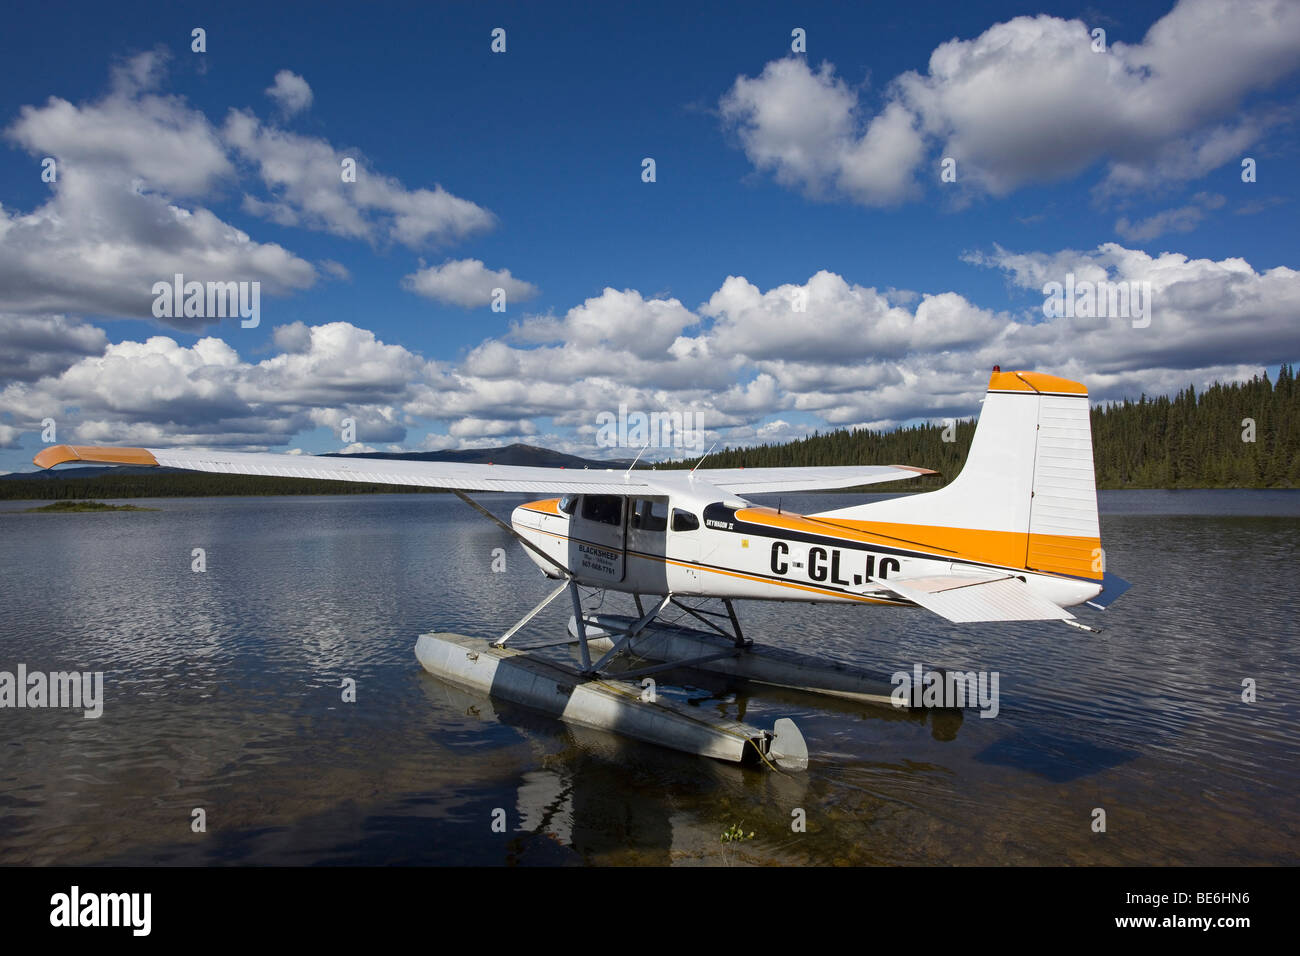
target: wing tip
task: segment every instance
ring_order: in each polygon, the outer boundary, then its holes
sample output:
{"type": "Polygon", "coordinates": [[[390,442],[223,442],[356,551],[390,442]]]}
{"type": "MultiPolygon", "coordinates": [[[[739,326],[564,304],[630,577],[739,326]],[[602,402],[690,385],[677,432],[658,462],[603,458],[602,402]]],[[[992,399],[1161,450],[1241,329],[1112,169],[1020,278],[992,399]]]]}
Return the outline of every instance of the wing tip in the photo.
{"type": "Polygon", "coordinates": [[[71,445],[56,445],[45,448],[33,458],[33,463],[43,469],[48,469],[62,463],[81,459],[71,445]]]}
{"type": "Polygon", "coordinates": [[[158,465],[158,461],[150,451],[143,448],[117,447],[75,446],[65,444],[52,446],[42,450],[33,458],[33,463],[43,469],[49,469],[57,465],[74,461],[113,464],[158,465]]]}
{"type": "Polygon", "coordinates": [[[919,475],[940,475],[939,471],[920,467],[894,464],[889,467],[914,472],[919,475]]]}

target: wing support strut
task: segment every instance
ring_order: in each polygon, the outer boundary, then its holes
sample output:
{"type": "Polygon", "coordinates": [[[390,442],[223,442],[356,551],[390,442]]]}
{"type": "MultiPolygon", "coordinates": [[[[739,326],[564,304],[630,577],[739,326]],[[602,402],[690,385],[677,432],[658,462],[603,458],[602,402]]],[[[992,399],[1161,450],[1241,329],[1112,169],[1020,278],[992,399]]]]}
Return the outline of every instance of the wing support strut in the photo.
{"type": "Polygon", "coordinates": [[[494,642],[494,646],[501,647],[516,633],[546,607],[554,601],[557,597],[571,586],[571,581],[565,580],[548,596],[539,603],[498,639],[494,642]]]}
{"type": "Polygon", "coordinates": [[[574,576],[564,565],[541,549],[461,490],[453,489],[453,493],[464,502],[504,530],[526,547],[556,567],[563,581],[555,590],[532,609],[494,643],[496,647],[504,646],[509,639],[566,590],[570,592],[575,615],[578,621],[578,640],[584,673],[591,670],[591,661],[583,622],[580,596],[574,576]]]}
{"type": "Polygon", "coordinates": [[[571,580],[573,576],[567,568],[560,562],[528,540],[507,523],[489,511],[461,490],[451,489],[456,496],[504,530],[527,548],[537,554],[557,568],[563,577],[571,580]]]}

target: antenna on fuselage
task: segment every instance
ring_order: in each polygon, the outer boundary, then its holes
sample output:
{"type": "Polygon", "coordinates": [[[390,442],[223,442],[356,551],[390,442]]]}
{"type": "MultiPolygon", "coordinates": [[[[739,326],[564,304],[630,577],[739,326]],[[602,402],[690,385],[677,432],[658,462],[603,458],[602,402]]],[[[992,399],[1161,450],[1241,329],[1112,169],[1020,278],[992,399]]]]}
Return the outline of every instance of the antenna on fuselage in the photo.
{"type": "Polygon", "coordinates": [[[693,476],[695,472],[712,451],[716,448],[717,440],[715,442],[695,466],[691,470],[690,475],[693,476]]]}
{"type": "Polygon", "coordinates": [[[644,451],[648,449],[650,443],[648,439],[646,444],[637,455],[625,474],[625,477],[630,475],[633,469],[639,460],[644,451]]]}

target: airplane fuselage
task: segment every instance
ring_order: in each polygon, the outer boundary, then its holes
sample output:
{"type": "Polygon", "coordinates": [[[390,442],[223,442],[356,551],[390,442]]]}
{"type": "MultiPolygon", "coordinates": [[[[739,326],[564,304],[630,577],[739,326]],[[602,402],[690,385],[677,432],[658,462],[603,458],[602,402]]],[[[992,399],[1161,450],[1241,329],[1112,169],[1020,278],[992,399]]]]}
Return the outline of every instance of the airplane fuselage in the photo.
{"type": "MultiPolygon", "coordinates": [[[[513,510],[512,525],[519,534],[574,575],[580,585],[648,595],[668,593],[734,599],[909,605],[880,585],[891,577],[910,578],[927,575],[987,575],[992,569],[1019,576],[1037,594],[1065,608],[1097,596],[1100,584],[1065,575],[1038,573],[986,554],[979,558],[961,554],[962,533],[933,528],[889,529],[890,534],[857,522],[831,521],[755,505],[741,499],[704,502],[669,497],[645,499],[611,496],[566,496],[527,503],[513,510]]],[[[552,577],[560,576],[556,566],[525,548],[541,569],[552,577]]]]}

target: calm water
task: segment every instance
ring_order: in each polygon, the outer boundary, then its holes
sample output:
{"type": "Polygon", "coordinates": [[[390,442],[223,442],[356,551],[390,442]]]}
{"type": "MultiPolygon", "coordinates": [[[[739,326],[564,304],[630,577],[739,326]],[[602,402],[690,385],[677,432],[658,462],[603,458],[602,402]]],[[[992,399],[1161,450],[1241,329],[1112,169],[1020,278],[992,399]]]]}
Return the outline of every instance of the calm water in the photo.
{"type": "MultiPolygon", "coordinates": [[[[791,776],[725,765],[565,725],[450,688],[423,672],[412,655],[416,635],[433,629],[497,636],[550,588],[508,536],[454,499],[442,496],[152,500],[153,513],[0,516],[0,670],[103,670],[106,702],[99,720],[66,710],[0,709],[0,864],[423,863],[1259,864],[1300,862],[1297,575],[1300,492],[1103,492],[1103,538],[1109,566],[1135,585],[1109,612],[1077,611],[1097,636],[1056,624],[953,626],[919,610],[741,604],[747,635],[890,672],[916,664],[1000,672],[1001,712],[995,720],[944,712],[915,716],[772,689],[750,694],[719,684],[689,689],[694,705],[762,726],[792,715],[812,749],[809,771],[791,776]],[[718,834],[737,822],[757,836],[739,847],[722,845],[718,834]],[[1242,678],[1258,682],[1258,701],[1241,702],[1242,678]],[[491,573],[492,550],[506,548],[507,572],[491,573]],[[205,548],[207,572],[191,571],[192,548],[205,548]],[[208,831],[192,833],[191,812],[204,808],[208,831]],[[341,701],[343,679],[356,680],[357,702],[341,701]],[[1091,831],[1095,807],[1107,811],[1106,833],[1091,831]],[[492,832],[494,809],[506,811],[507,833],[492,832]],[[807,833],[791,832],[794,810],[806,813],[807,833]]],[[[783,496],[788,509],[824,510],[864,500],[852,495],[783,496]]],[[[568,616],[556,603],[529,628],[537,639],[556,633],[568,616]]],[[[503,517],[525,496],[482,496],[503,517]]]]}

